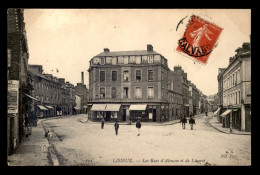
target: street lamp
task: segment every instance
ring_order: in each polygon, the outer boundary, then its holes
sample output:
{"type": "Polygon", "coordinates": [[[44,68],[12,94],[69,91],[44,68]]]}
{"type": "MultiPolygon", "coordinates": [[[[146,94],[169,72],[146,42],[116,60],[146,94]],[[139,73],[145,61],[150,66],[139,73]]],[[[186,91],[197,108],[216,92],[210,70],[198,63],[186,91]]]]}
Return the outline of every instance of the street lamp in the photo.
{"type": "Polygon", "coordinates": [[[228,105],[228,109],[229,107],[231,109],[230,116],[230,132],[232,132],[232,104],[231,103],[228,105]]]}

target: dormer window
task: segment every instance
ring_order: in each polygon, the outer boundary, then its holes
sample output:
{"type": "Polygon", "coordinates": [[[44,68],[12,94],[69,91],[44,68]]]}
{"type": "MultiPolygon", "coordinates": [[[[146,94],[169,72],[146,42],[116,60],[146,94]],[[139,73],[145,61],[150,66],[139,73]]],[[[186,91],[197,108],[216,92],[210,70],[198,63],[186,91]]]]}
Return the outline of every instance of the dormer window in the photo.
{"type": "Polygon", "coordinates": [[[103,56],[101,59],[101,65],[104,65],[105,63],[105,58],[103,56]]]}

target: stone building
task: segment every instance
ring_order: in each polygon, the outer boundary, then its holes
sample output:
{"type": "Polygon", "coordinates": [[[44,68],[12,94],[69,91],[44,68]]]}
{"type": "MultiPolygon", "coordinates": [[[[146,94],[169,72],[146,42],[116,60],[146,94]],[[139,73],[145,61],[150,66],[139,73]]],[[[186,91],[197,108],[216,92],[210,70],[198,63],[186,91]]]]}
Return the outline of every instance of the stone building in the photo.
{"type": "Polygon", "coordinates": [[[89,115],[93,121],[99,121],[103,116],[107,122],[116,120],[128,122],[130,121],[136,121],[139,117],[142,121],[163,122],[177,119],[182,116],[183,112],[188,113],[188,85],[187,74],[178,66],[174,67],[174,71],[172,71],[168,68],[167,59],[160,54],[154,51],[152,45],[147,45],[147,50],[135,51],[130,51],[110,52],[107,48],[101,53],[95,56],[90,60],[89,75],[89,104],[92,105],[89,115]]]}
{"type": "Polygon", "coordinates": [[[8,100],[8,106],[7,113],[8,111],[7,128],[7,148],[8,154],[12,154],[15,149],[16,149],[18,144],[22,142],[22,138],[24,137],[23,127],[27,125],[26,121],[28,117],[28,107],[27,100],[29,91],[27,70],[29,55],[26,33],[25,28],[23,9],[17,9],[9,8],[7,11],[7,51],[8,55],[7,59],[8,63],[7,68],[8,90],[7,98],[8,100]]]}
{"type": "Polygon", "coordinates": [[[169,71],[168,81],[168,93],[169,111],[169,119],[171,120],[175,120],[180,118],[183,111],[183,87],[182,83],[183,79],[182,72],[178,71],[176,71],[179,68],[181,69],[181,67],[174,66],[174,71],[169,71]]]}
{"type": "Polygon", "coordinates": [[[73,113],[73,109],[75,106],[75,93],[74,86],[68,82],[65,83],[65,79],[56,77],[51,74],[43,74],[43,70],[41,65],[29,65],[29,72],[33,86],[32,97],[38,99],[34,103],[33,109],[35,110],[34,115],[30,118],[50,117],[62,115],[68,115],[73,113]]]}
{"type": "Polygon", "coordinates": [[[219,116],[223,116],[223,127],[230,127],[230,124],[232,124],[232,127],[243,131],[251,131],[251,43],[243,43],[242,47],[236,49],[236,55],[230,58],[228,67],[222,72],[223,80],[223,111],[226,111],[219,116]]]}
{"type": "Polygon", "coordinates": [[[136,121],[138,118],[144,121],[162,122],[169,120],[168,115],[168,73],[169,69],[167,64],[167,60],[160,54],[154,51],[152,45],[147,45],[147,50],[135,51],[110,52],[107,48],[101,53],[97,55],[90,60],[89,77],[89,99],[92,107],[88,115],[94,120],[99,120],[103,117],[108,121],[116,120],[129,122],[130,116],[132,121],[136,121]]]}

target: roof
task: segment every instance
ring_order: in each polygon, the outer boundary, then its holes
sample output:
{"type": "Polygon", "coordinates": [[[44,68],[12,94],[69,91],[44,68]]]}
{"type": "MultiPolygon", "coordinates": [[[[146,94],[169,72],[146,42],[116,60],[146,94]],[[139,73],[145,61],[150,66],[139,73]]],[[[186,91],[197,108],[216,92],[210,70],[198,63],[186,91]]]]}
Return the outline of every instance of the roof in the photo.
{"type": "Polygon", "coordinates": [[[96,57],[103,56],[122,56],[137,55],[145,55],[156,54],[160,54],[154,51],[140,50],[138,51],[125,51],[109,52],[103,52],[95,56],[98,56],[96,57]]]}
{"type": "Polygon", "coordinates": [[[28,71],[39,77],[49,80],[50,80],[50,79],[41,74],[36,71],[33,70],[29,67],[28,66],[28,71]]]}

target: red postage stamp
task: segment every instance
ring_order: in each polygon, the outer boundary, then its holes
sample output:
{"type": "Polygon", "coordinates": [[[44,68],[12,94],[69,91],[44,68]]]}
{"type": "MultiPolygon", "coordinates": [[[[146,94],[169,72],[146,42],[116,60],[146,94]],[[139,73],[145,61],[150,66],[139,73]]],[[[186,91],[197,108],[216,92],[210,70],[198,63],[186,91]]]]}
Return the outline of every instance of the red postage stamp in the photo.
{"type": "Polygon", "coordinates": [[[177,51],[181,53],[185,54],[193,58],[199,62],[203,64],[206,64],[211,52],[212,52],[214,47],[215,47],[217,41],[222,30],[222,28],[201,18],[197,16],[193,15],[190,19],[188,23],[185,31],[183,36],[178,42],[178,46],[176,50],[177,51]]]}

